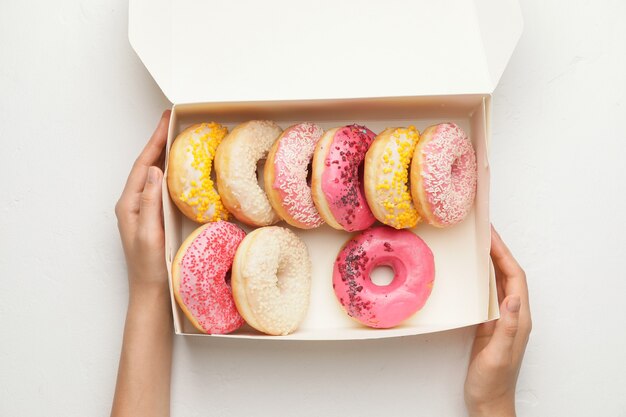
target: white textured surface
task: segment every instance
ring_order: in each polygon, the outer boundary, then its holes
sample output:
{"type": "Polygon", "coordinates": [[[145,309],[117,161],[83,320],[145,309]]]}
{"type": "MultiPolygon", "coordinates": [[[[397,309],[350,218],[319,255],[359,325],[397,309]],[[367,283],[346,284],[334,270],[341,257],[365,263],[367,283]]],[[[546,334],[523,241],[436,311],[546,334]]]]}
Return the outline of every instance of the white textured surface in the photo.
{"type": "MultiPolygon", "coordinates": [[[[126,303],[125,269],[112,208],[131,164],[167,103],[133,52],[126,38],[127,4],[121,1],[24,2],[9,0],[0,2],[0,262],[0,416],[107,416],[113,391],[126,303]]],[[[626,416],[626,302],[626,221],[624,154],[626,147],[626,58],[624,54],[626,4],[622,1],[561,1],[525,0],[522,5],[526,30],[494,97],[492,160],[492,218],[528,272],[535,326],[518,386],[519,416],[626,416]]],[[[426,336],[367,342],[305,343],[247,342],[201,338],[176,338],[173,391],[173,416],[263,416],[267,415],[332,416],[463,416],[462,387],[472,330],[467,329],[426,336]]]]}

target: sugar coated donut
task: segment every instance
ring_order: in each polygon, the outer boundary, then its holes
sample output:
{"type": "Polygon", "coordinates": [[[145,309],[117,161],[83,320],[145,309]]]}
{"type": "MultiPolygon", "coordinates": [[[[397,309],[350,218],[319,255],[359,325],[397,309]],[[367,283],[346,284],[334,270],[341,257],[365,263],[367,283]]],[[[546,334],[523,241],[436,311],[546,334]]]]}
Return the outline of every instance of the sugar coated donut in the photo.
{"type": "Polygon", "coordinates": [[[311,162],[316,145],[323,134],[323,130],[314,123],[301,123],[285,129],[269,151],[264,171],[265,190],[272,206],[280,216],[288,223],[293,226],[304,229],[316,228],[324,222],[313,202],[310,187],[307,182],[308,167],[311,162]]]}
{"type": "Polygon", "coordinates": [[[269,121],[249,121],[234,128],[224,139],[217,150],[215,158],[215,167],[217,179],[217,188],[227,209],[241,222],[254,226],[264,226],[278,222],[280,218],[271,206],[267,196],[258,184],[257,165],[259,161],[266,158],[269,150],[282,131],[276,123],[269,121]]]}
{"type": "Polygon", "coordinates": [[[411,191],[416,208],[424,219],[433,226],[440,227],[451,226],[460,222],[466,217],[471,208],[476,194],[477,178],[477,168],[475,152],[468,137],[460,127],[453,123],[444,123],[427,128],[423,133],[415,150],[411,166],[411,191]]]}
{"type": "Polygon", "coordinates": [[[261,332],[272,335],[286,335],[295,331],[305,316],[308,308],[311,282],[311,262],[306,245],[291,231],[283,227],[271,226],[257,229],[246,236],[236,253],[232,273],[232,281],[233,293],[238,310],[248,324],[261,332]]]}
{"type": "Polygon", "coordinates": [[[333,287],[340,304],[350,317],[367,326],[377,328],[388,328],[396,326],[411,316],[423,307],[431,292],[434,280],[435,270],[433,254],[430,249],[418,236],[407,230],[398,230],[383,226],[366,230],[346,243],[335,261],[333,275],[333,287]],[[370,272],[378,266],[390,266],[394,272],[394,277],[391,283],[385,286],[378,286],[371,281],[370,272]]]}
{"type": "Polygon", "coordinates": [[[236,308],[231,289],[226,280],[232,265],[236,250],[246,234],[239,228],[231,223],[223,221],[208,223],[195,230],[183,243],[177,253],[172,265],[172,284],[176,300],[184,313],[195,327],[203,333],[216,334],[222,334],[232,332],[242,326],[244,322],[236,308]]]}
{"type": "Polygon", "coordinates": [[[368,204],[374,215],[380,222],[398,229],[414,227],[419,221],[420,217],[413,203],[409,187],[409,172],[410,162],[419,139],[419,133],[413,125],[407,128],[389,128],[385,130],[376,137],[366,154],[364,174],[364,182],[365,192],[368,204]]]}
{"type": "Polygon", "coordinates": [[[173,201],[183,214],[192,220],[201,223],[228,219],[228,213],[214,187],[213,179],[211,175],[214,157],[218,146],[227,133],[227,128],[217,123],[212,122],[192,125],[179,134],[173,143],[169,152],[167,175],[167,182],[169,193],[173,201]]]}
{"type": "Polygon", "coordinates": [[[376,220],[367,204],[364,191],[360,172],[367,150],[376,135],[364,126],[352,125],[333,129],[326,132],[317,145],[313,160],[312,173],[312,191],[314,202],[323,219],[331,226],[336,229],[350,231],[364,230],[372,225],[376,220]]]}

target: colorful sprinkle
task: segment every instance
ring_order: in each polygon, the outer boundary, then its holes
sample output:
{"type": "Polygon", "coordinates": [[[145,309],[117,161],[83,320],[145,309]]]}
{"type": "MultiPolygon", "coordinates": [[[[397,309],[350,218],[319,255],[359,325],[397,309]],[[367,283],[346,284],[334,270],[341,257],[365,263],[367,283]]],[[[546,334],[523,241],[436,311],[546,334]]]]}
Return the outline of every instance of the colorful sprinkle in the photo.
{"type": "Polygon", "coordinates": [[[203,123],[193,130],[193,136],[186,150],[191,161],[191,166],[198,174],[197,179],[191,181],[179,197],[181,201],[192,207],[196,215],[196,221],[203,223],[228,219],[229,214],[222,202],[219,195],[215,189],[211,175],[216,149],[227,133],[227,128],[215,122],[210,123],[203,123]]]}
{"type": "Polygon", "coordinates": [[[417,159],[412,169],[417,169],[422,178],[423,190],[426,196],[426,201],[421,201],[422,207],[427,209],[426,214],[430,223],[440,227],[449,226],[456,224],[463,220],[470,211],[476,194],[477,178],[477,168],[475,152],[467,135],[460,127],[453,123],[443,123],[431,128],[435,130],[430,139],[417,147],[422,157],[417,159]]]}
{"type": "Polygon", "coordinates": [[[420,217],[413,203],[409,187],[409,168],[414,151],[419,139],[419,133],[413,125],[406,128],[396,128],[393,132],[389,141],[386,146],[376,173],[376,202],[384,209],[385,215],[380,221],[397,229],[414,227],[419,221],[420,217]]]}

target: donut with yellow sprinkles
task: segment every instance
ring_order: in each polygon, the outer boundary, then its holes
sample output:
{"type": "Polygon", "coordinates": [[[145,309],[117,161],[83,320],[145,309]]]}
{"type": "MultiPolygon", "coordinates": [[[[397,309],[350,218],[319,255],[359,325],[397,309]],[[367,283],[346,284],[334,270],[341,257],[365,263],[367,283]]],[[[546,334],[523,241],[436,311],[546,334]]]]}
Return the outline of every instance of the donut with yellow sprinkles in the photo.
{"type": "Polygon", "coordinates": [[[170,150],[166,175],[169,193],[173,201],[183,214],[192,220],[199,223],[214,222],[220,220],[228,220],[229,214],[215,188],[213,170],[213,162],[217,148],[228,132],[227,128],[215,122],[192,125],[179,134],[172,145],[170,150]]]}
{"type": "Polygon", "coordinates": [[[375,138],[366,155],[364,173],[364,185],[367,202],[375,217],[382,223],[398,229],[415,227],[421,219],[412,200],[409,182],[409,170],[412,156],[419,139],[419,133],[413,125],[406,128],[387,128],[375,138]]]}

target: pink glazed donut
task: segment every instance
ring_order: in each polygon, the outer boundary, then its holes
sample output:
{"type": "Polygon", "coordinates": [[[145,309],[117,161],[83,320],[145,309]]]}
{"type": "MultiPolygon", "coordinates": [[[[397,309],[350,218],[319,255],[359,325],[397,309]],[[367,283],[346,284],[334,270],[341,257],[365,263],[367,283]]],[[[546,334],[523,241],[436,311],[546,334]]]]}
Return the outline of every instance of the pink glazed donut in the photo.
{"type": "Polygon", "coordinates": [[[307,181],[310,164],[317,144],[323,134],[322,128],[312,123],[306,122],[287,127],[270,148],[264,169],[264,179],[265,191],[272,207],[286,222],[293,226],[304,229],[313,229],[324,223],[313,201],[310,187],[307,181]]]}
{"type": "Polygon", "coordinates": [[[435,270],[433,253],[423,240],[409,230],[397,230],[386,226],[369,229],[348,241],[341,250],[334,264],[333,287],[338,300],[348,315],[364,325],[375,328],[390,328],[396,326],[414,314],[423,307],[431,293],[434,281],[435,270]],[[394,278],[388,286],[378,286],[372,282],[370,276],[371,271],[378,266],[390,266],[394,272],[394,278]]]}
{"type": "Polygon", "coordinates": [[[226,280],[233,263],[236,250],[245,236],[245,232],[233,224],[225,221],[212,222],[198,228],[183,242],[172,264],[172,284],[175,297],[181,309],[196,328],[203,333],[214,334],[230,333],[243,325],[244,321],[237,309],[233,298],[232,291],[226,280]]]}
{"type": "Polygon", "coordinates": [[[376,220],[367,203],[364,189],[362,168],[366,153],[376,135],[365,126],[353,125],[331,129],[324,134],[317,144],[313,160],[312,171],[312,192],[314,202],[322,218],[332,227],[339,230],[354,231],[364,230],[371,226],[376,220]]]}
{"type": "Polygon", "coordinates": [[[462,221],[469,213],[476,195],[477,179],[477,166],[475,152],[467,135],[460,127],[453,123],[445,123],[429,127],[422,133],[414,152],[410,172],[412,197],[417,210],[422,217],[433,226],[442,228],[454,225],[462,221]]]}

